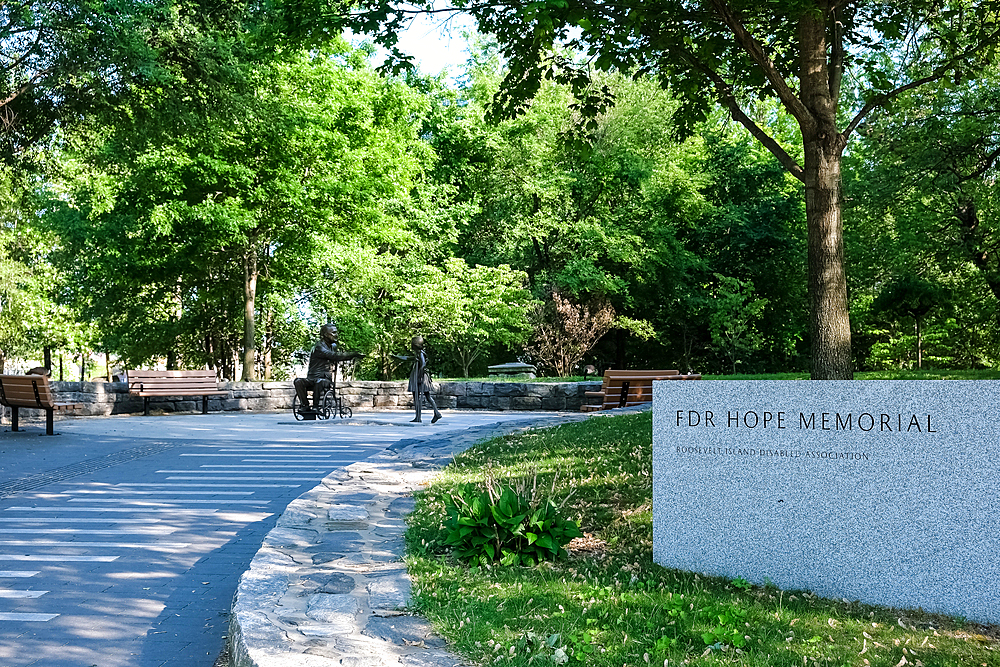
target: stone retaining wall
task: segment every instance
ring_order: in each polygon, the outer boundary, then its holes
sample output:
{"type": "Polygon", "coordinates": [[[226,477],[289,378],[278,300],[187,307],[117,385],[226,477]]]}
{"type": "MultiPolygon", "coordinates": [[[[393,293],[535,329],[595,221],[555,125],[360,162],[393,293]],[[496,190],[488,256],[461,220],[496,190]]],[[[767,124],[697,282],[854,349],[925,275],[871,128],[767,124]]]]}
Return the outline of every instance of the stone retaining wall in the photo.
{"type": "MultiPolygon", "coordinates": [[[[435,399],[439,407],[452,409],[578,411],[586,391],[600,390],[601,382],[570,383],[491,382],[435,382],[438,388],[435,399]]],[[[129,396],[126,383],[81,382],[52,382],[59,401],[82,403],[84,408],[76,413],[83,416],[143,413],[142,398],[129,396]]],[[[209,397],[209,411],[266,411],[291,409],[294,390],[291,382],[230,382],[219,385],[228,395],[209,397]]],[[[338,391],[347,405],[357,409],[413,409],[412,395],[406,391],[406,382],[351,381],[338,383],[338,391]]],[[[201,397],[154,398],[150,403],[150,412],[201,411],[201,397]]],[[[21,409],[21,419],[28,421],[43,418],[44,412],[21,409]]],[[[10,408],[3,408],[2,421],[9,424],[10,408]]]]}

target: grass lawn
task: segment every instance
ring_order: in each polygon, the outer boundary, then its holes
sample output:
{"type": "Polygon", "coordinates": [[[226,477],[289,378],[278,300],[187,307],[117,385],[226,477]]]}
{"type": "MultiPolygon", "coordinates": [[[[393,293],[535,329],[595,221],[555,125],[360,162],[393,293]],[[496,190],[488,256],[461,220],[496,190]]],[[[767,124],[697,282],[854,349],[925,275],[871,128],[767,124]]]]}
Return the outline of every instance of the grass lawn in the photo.
{"type": "MultiPolygon", "coordinates": [[[[989,370],[901,370],[856,372],[854,376],[856,380],[989,380],[1000,379],[1000,370],[987,369],[989,370]]],[[[709,380],[809,380],[809,372],[800,373],[783,373],[750,375],[705,375],[702,379],[709,380]]]]}
{"type": "MultiPolygon", "coordinates": [[[[904,370],[855,372],[855,380],[987,380],[1000,379],[1000,370],[904,370]]],[[[435,381],[452,382],[580,382],[584,381],[599,382],[603,380],[601,375],[586,377],[582,376],[560,377],[539,377],[533,380],[505,378],[435,378],[435,381]]],[[[727,375],[703,375],[704,380],[809,380],[809,372],[790,373],[727,375]]]]}
{"type": "Polygon", "coordinates": [[[1000,629],[920,612],[892,610],[849,601],[823,599],[802,591],[786,591],[662,568],[652,562],[652,415],[648,413],[595,419],[480,443],[461,455],[418,498],[407,535],[415,605],[460,654],[480,665],[516,666],[583,663],[610,667],[693,665],[737,665],[805,667],[878,666],[1000,666],[1000,629]],[[487,473],[501,479],[538,479],[540,488],[553,488],[557,501],[572,493],[563,510],[579,521],[586,536],[573,542],[569,560],[534,568],[493,566],[489,570],[464,566],[448,555],[442,544],[443,499],[463,482],[482,483],[487,473]]]}

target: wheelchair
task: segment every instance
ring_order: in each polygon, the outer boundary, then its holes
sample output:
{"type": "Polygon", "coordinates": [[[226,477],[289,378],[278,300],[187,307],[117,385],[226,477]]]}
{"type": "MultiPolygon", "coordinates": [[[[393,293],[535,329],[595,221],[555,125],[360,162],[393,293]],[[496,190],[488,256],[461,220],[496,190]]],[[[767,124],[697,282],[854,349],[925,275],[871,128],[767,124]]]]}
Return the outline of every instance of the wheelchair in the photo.
{"type": "Polygon", "coordinates": [[[342,399],[337,395],[335,385],[331,385],[322,392],[319,399],[319,408],[314,410],[309,402],[304,406],[300,405],[297,393],[293,398],[292,409],[296,421],[321,419],[325,420],[333,416],[338,416],[343,419],[353,417],[352,409],[348,406],[343,405],[342,399]]]}

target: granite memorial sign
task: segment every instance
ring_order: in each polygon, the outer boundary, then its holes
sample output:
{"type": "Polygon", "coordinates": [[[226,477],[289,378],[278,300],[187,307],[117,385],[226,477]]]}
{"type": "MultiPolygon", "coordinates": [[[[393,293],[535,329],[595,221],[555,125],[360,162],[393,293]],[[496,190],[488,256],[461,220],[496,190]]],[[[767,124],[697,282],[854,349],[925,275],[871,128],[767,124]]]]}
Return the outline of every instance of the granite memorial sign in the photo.
{"type": "Polygon", "coordinates": [[[722,381],[693,383],[657,382],[654,387],[653,466],[654,560],[663,566],[810,591],[823,595],[907,609],[921,608],[989,623],[1000,623],[1000,398],[991,381],[722,381]]]}

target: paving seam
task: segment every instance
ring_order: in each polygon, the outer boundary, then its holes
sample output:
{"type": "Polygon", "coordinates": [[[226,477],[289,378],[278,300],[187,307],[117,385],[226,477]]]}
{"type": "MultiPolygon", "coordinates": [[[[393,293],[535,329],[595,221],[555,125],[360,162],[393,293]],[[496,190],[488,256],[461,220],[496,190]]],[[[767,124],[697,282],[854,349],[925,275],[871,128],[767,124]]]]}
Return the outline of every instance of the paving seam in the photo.
{"type": "Polygon", "coordinates": [[[73,464],[30,475],[25,477],[0,484],[0,500],[21,492],[38,488],[55,482],[62,481],[87,473],[108,468],[159,453],[182,445],[174,443],[153,443],[78,462],[73,464]]]}
{"type": "Polygon", "coordinates": [[[233,602],[228,642],[230,667],[458,667],[463,661],[447,650],[445,640],[434,634],[428,621],[410,613],[410,581],[403,561],[405,517],[413,508],[412,492],[427,482],[458,453],[486,438],[616,413],[640,411],[645,408],[588,413],[567,413],[486,425],[429,438],[400,440],[378,453],[327,476],[322,483],[290,503],[241,577],[233,602]]]}

